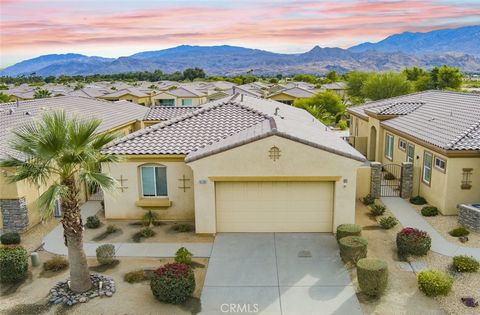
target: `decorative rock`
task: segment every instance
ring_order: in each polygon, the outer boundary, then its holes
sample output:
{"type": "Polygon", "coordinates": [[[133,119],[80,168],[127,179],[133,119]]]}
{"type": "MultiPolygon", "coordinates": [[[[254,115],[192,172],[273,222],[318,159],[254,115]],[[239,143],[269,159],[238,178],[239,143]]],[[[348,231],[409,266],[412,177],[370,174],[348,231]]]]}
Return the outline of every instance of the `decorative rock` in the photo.
{"type": "Polygon", "coordinates": [[[108,291],[106,293],[105,291],[105,295],[108,297],[110,297],[114,294],[112,292],[108,291]]]}

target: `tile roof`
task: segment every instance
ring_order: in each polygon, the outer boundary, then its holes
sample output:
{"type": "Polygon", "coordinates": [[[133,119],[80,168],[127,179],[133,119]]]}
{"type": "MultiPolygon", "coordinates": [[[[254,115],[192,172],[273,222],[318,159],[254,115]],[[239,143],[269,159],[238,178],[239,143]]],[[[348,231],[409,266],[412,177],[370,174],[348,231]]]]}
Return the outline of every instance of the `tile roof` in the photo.
{"type": "Polygon", "coordinates": [[[97,118],[103,120],[97,132],[103,132],[135,120],[141,120],[147,112],[149,108],[126,101],[112,102],[84,97],[66,96],[57,97],[24,101],[18,101],[18,108],[16,102],[6,103],[0,104],[0,158],[6,154],[15,155],[17,154],[8,148],[8,140],[11,135],[10,131],[20,127],[38,117],[44,112],[52,110],[64,110],[69,114],[76,114],[81,117],[86,118],[97,118]]]}
{"type": "Polygon", "coordinates": [[[368,118],[368,112],[377,111],[391,112],[398,116],[381,122],[382,126],[394,129],[430,144],[446,150],[480,150],[479,126],[480,122],[480,95],[476,94],[431,90],[368,103],[361,106],[351,107],[347,110],[353,114],[368,118]],[[393,111],[389,111],[391,104],[396,104],[393,111]]]}
{"type": "Polygon", "coordinates": [[[139,89],[137,88],[124,88],[119,90],[104,95],[100,97],[105,98],[115,98],[120,97],[124,95],[132,95],[138,97],[147,97],[149,96],[148,91],[139,89]]]}
{"type": "Polygon", "coordinates": [[[180,116],[193,111],[200,109],[201,107],[186,106],[182,107],[170,106],[151,106],[148,112],[144,118],[145,121],[162,121],[169,120],[175,117],[180,116]]]}
{"type": "Polygon", "coordinates": [[[197,110],[131,134],[105,147],[104,152],[112,154],[132,155],[141,154],[186,154],[186,161],[198,159],[233,146],[255,140],[259,137],[263,137],[275,134],[284,137],[361,161],[364,161],[364,157],[347,143],[336,136],[327,128],[307,112],[301,109],[277,102],[243,95],[237,95],[208,103],[201,108],[197,110]]]}
{"type": "Polygon", "coordinates": [[[291,88],[277,91],[269,96],[270,97],[281,94],[284,94],[289,95],[296,98],[307,98],[311,97],[316,94],[315,93],[311,91],[298,87],[293,87],[291,88]]]}
{"type": "Polygon", "coordinates": [[[183,87],[178,87],[178,88],[166,91],[164,92],[178,97],[200,97],[205,96],[205,94],[195,90],[193,88],[189,88],[185,87],[181,86],[183,87]]]}
{"type": "Polygon", "coordinates": [[[325,84],[321,85],[321,89],[332,90],[343,90],[347,89],[347,84],[344,82],[332,82],[334,83],[325,84]]]}

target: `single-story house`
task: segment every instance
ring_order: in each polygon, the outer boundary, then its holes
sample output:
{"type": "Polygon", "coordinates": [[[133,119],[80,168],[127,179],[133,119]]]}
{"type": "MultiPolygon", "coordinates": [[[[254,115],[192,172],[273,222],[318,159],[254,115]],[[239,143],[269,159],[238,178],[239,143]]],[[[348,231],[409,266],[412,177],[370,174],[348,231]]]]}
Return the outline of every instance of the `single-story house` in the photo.
{"type": "Polygon", "coordinates": [[[320,90],[321,91],[331,91],[333,92],[343,99],[347,96],[347,92],[348,88],[346,83],[341,81],[339,82],[335,82],[321,85],[320,90]]]}
{"type": "Polygon", "coordinates": [[[123,100],[135,103],[140,105],[149,106],[151,105],[151,92],[148,90],[143,90],[136,88],[125,88],[123,89],[114,91],[108,94],[97,96],[98,99],[102,99],[112,101],[116,101],[123,100]]]}
{"type": "Polygon", "coordinates": [[[315,95],[314,91],[304,89],[300,87],[293,87],[291,88],[282,90],[275,92],[266,98],[271,99],[285,104],[292,105],[293,103],[296,99],[300,99],[309,98],[315,95]]]}
{"type": "Polygon", "coordinates": [[[198,106],[203,104],[207,102],[207,96],[206,94],[191,88],[183,87],[175,88],[161,92],[152,97],[152,101],[153,105],[158,106],[198,106]]]}
{"type": "Polygon", "coordinates": [[[160,122],[169,120],[174,118],[180,116],[187,114],[193,111],[197,110],[202,107],[194,107],[188,106],[182,107],[160,106],[153,106],[149,108],[147,113],[143,119],[144,126],[147,127],[154,125],[160,122]]]}
{"type": "Polygon", "coordinates": [[[480,198],[480,95],[476,94],[432,90],[371,102],[347,109],[351,115],[350,134],[350,143],[370,160],[388,164],[400,164],[405,161],[414,163],[414,177],[413,194],[422,196],[432,205],[436,206],[444,214],[457,214],[457,204],[479,202],[480,198]]]}
{"type": "Polygon", "coordinates": [[[306,111],[275,101],[236,94],[228,98],[208,103],[197,110],[133,133],[106,146],[103,153],[118,155],[122,162],[102,167],[103,171],[120,180],[116,194],[105,194],[105,216],[111,219],[139,219],[149,209],[155,211],[162,220],[195,220],[196,233],[240,232],[332,232],[337,225],[344,223],[353,223],[355,219],[356,170],[364,163],[365,158],[345,141],[334,134],[306,111]]]}

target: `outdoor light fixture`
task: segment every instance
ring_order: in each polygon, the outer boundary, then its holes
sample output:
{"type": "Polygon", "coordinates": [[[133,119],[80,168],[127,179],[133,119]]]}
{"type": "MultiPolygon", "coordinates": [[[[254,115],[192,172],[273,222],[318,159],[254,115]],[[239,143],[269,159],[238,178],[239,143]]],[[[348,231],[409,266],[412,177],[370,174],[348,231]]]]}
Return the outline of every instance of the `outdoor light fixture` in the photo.
{"type": "Polygon", "coordinates": [[[347,187],[348,179],[344,178],[346,179],[343,179],[343,186],[344,188],[347,187]]]}

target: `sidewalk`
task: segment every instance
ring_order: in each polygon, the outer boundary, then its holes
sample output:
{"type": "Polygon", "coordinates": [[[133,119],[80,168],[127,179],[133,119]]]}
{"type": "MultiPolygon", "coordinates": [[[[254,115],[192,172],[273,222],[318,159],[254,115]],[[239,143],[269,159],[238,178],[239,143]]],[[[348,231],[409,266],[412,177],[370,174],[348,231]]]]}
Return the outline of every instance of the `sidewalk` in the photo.
{"type": "Polygon", "coordinates": [[[472,256],[478,260],[480,260],[480,248],[465,247],[461,245],[455,244],[445,239],[419,214],[416,211],[407,201],[398,197],[382,197],[381,199],[387,208],[391,211],[404,227],[414,227],[427,232],[430,236],[432,240],[431,250],[440,254],[451,257],[458,255],[465,255],[472,256]]]}
{"type": "MultiPolygon", "coordinates": [[[[116,256],[121,257],[174,257],[177,250],[181,247],[186,247],[193,255],[193,257],[210,257],[213,243],[108,243],[114,245],[116,249],[116,256]]],[[[60,223],[47,235],[43,239],[44,244],[43,248],[50,253],[61,255],[67,255],[67,249],[64,245],[63,238],[63,228],[60,223]]],[[[83,222],[86,222],[86,218],[95,214],[102,209],[99,201],[89,201],[81,206],[81,213],[83,222]]],[[[96,257],[96,248],[101,245],[107,243],[84,243],[84,249],[87,256],[96,257]]]]}

